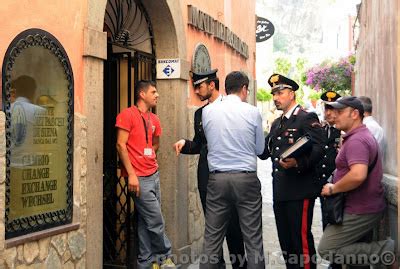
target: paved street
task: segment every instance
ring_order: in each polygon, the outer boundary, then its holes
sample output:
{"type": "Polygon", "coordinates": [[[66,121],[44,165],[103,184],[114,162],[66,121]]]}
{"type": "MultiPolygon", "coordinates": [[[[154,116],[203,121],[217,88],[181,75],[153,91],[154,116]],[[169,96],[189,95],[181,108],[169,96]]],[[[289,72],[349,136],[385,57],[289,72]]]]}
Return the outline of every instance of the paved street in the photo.
{"type": "MultiPolygon", "coordinates": [[[[285,269],[284,263],[280,256],[280,248],[276,228],[272,206],[272,188],[271,165],[270,160],[264,161],[258,160],[258,176],[262,185],[263,207],[263,234],[264,248],[266,260],[266,268],[273,269],[285,269]]],[[[321,215],[319,199],[317,199],[314,211],[313,225],[312,230],[314,236],[314,240],[317,246],[322,234],[321,215]]],[[[318,269],[323,269],[327,268],[327,264],[325,261],[318,264],[318,269]]],[[[229,261],[226,244],[224,244],[225,261],[229,261]]],[[[191,269],[198,269],[198,264],[194,264],[189,267],[191,269]]],[[[228,264],[227,269],[232,268],[228,264]]]]}

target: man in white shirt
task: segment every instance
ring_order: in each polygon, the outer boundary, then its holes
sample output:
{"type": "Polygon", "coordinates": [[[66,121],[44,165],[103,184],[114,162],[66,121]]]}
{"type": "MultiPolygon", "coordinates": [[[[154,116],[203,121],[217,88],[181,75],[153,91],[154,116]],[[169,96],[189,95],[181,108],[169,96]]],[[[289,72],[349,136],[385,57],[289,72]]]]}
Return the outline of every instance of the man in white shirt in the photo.
{"type": "Polygon", "coordinates": [[[366,96],[360,96],[358,99],[362,102],[364,109],[364,117],[363,122],[375,138],[377,140],[382,156],[384,156],[385,148],[385,141],[384,130],[374,118],[372,115],[372,108],[373,110],[372,102],[370,98],[366,96]]]}
{"type": "MultiPolygon", "coordinates": [[[[194,132],[195,134],[193,140],[183,139],[176,142],[173,147],[175,148],[177,155],[181,153],[186,154],[199,154],[198,171],[197,170],[198,182],[198,188],[204,215],[206,215],[206,207],[207,187],[209,176],[209,171],[207,157],[207,141],[203,130],[202,115],[203,109],[208,105],[214,102],[219,102],[223,100],[222,96],[219,91],[219,79],[216,74],[218,70],[214,69],[206,72],[200,73],[192,72],[192,79],[195,93],[197,94],[201,101],[208,100],[208,103],[196,110],[194,117],[194,132]]],[[[237,210],[232,208],[230,221],[227,229],[226,238],[233,269],[240,268],[245,268],[246,263],[243,259],[245,255],[243,239],[238,217],[237,210]]],[[[221,251],[220,264],[220,268],[225,268],[225,262],[221,251]]]]}
{"type": "Polygon", "coordinates": [[[227,75],[225,82],[225,89],[228,95],[222,102],[214,102],[203,109],[202,120],[208,147],[208,152],[207,156],[210,174],[207,187],[206,216],[206,225],[204,239],[204,251],[208,259],[199,265],[201,269],[210,268],[217,268],[217,259],[222,247],[223,241],[231,215],[232,207],[236,207],[245,245],[247,260],[247,268],[258,269],[265,268],[262,234],[262,212],[261,185],[256,173],[257,165],[257,156],[264,151],[264,139],[261,116],[257,108],[245,102],[248,95],[249,78],[243,73],[235,70],[227,75]]]}

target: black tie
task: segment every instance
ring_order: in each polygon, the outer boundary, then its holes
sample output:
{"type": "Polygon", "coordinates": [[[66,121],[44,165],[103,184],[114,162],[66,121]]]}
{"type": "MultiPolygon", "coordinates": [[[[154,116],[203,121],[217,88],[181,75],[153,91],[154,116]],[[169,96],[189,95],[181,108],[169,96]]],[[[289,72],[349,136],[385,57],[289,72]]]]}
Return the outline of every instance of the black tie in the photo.
{"type": "Polygon", "coordinates": [[[327,135],[328,139],[329,139],[332,132],[332,128],[334,127],[330,126],[327,126],[327,135]]]}
{"type": "Polygon", "coordinates": [[[288,119],[287,117],[283,116],[281,119],[279,127],[280,129],[285,127],[286,123],[288,119]]]}

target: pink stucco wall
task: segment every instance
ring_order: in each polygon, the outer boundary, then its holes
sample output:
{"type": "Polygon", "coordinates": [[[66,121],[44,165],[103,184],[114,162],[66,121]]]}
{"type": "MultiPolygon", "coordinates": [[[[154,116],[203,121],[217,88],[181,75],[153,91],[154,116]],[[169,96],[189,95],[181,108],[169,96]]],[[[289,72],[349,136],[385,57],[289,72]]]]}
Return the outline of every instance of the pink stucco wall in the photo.
{"type": "MultiPolygon", "coordinates": [[[[222,86],[226,74],[233,70],[241,70],[246,72],[255,80],[255,0],[230,0],[218,1],[182,0],[181,4],[183,20],[186,31],[187,60],[191,63],[195,47],[200,42],[206,45],[209,51],[213,68],[218,68],[222,86]],[[248,44],[249,48],[249,59],[245,59],[224,43],[188,25],[187,5],[192,5],[221,22],[248,44]]],[[[18,1],[4,0],[0,6],[0,15],[3,19],[0,31],[0,64],[3,64],[4,55],[10,43],[18,33],[30,28],[39,28],[49,32],[57,38],[66,51],[71,63],[74,74],[75,92],[75,112],[83,112],[83,56],[83,34],[84,24],[87,14],[87,6],[86,1],[70,0],[71,1],[55,0],[50,1],[42,0],[26,0],[18,1]]],[[[189,104],[199,105],[200,102],[191,89],[189,104]]]]}
{"type": "Polygon", "coordinates": [[[16,35],[27,29],[34,28],[39,28],[48,32],[57,38],[64,48],[70,60],[74,75],[75,97],[75,112],[83,112],[83,106],[83,37],[84,21],[86,18],[87,10],[86,1],[76,0],[71,0],[67,1],[61,0],[54,0],[50,1],[44,0],[23,0],[19,1],[5,0],[0,5],[0,16],[2,19],[2,24],[0,28],[0,64],[3,65],[5,53],[8,47],[16,35]]]}
{"type": "MultiPolygon", "coordinates": [[[[184,0],[182,3],[183,19],[186,29],[187,60],[192,63],[193,54],[197,44],[202,43],[207,47],[211,58],[211,68],[218,68],[218,75],[220,79],[220,88],[223,90],[225,75],[234,70],[242,70],[249,74],[252,79],[255,79],[255,0],[230,0],[218,1],[184,0]],[[188,5],[192,5],[203,12],[206,13],[226,26],[242,40],[246,42],[249,47],[249,57],[247,60],[227,45],[211,36],[188,25],[188,5]]],[[[201,103],[191,87],[189,99],[189,105],[200,105],[201,103]]]]}

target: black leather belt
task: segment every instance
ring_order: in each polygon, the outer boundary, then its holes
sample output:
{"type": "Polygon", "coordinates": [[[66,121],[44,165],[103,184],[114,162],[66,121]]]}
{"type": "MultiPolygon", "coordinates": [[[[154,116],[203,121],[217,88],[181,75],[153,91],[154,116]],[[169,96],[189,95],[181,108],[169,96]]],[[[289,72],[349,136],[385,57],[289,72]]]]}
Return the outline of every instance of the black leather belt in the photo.
{"type": "Polygon", "coordinates": [[[214,170],[216,171],[211,171],[210,174],[217,174],[222,173],[231,174],[244,173],[248,174],[252,173],[256,173],[256,171],[242,171],[234,170],[224,171],[214,170]]]}

